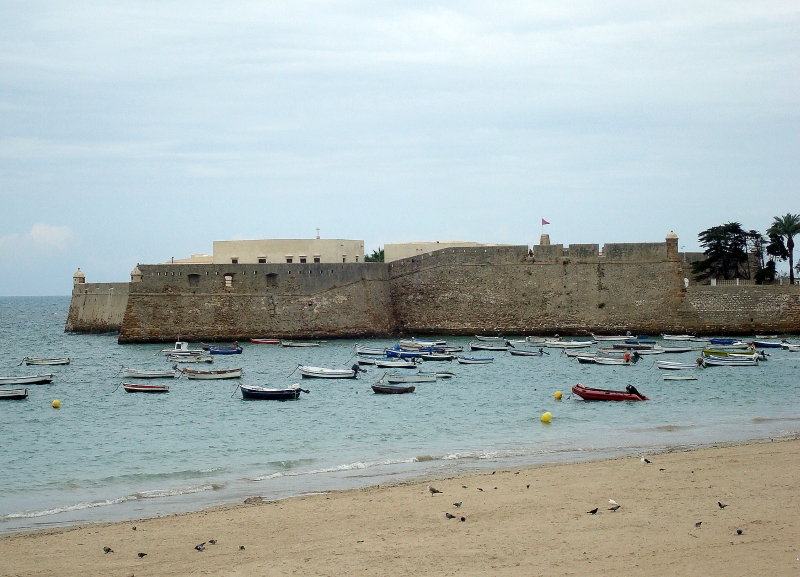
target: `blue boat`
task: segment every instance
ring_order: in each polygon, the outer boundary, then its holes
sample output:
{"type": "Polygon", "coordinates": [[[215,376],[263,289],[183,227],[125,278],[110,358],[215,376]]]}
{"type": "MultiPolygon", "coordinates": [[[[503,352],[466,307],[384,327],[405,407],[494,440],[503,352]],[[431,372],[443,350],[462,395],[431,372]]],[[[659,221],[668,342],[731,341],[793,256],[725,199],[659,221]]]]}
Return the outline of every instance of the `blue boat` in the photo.
{"type": "Polygon", "coordinates": [[[211,346],[209,349],[209,353],[213,355],[226,355],[241,354],[243,350],[241,347],[225,346],[211,346]]]}
{"type": "Polygon", "coordinates": [[[781,348],[784,344],[775,342],[754,340],[753,343],[757,348],[781,348]]]}
{"type": "Polygon", "coordinates": [[[735,339],[731,338],[711,338],[710,340],[709,338],[709,343],[715,345],[733,345],[735,341],[735,339]]]}
{"type": "Polygon", "coordinates": [[[423,354],[419,351],[408,351],[400,350],[399,345],[395,345],[394,349],[386,349],[385,353],[387,357],[402,358],[418,358],[423,354]]]}

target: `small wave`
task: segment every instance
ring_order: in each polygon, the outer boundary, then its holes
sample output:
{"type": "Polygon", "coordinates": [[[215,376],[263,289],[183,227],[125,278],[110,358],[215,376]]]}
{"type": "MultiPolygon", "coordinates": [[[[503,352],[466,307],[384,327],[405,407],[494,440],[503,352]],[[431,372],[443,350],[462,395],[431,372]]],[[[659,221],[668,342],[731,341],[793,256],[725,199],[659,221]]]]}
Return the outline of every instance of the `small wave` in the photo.
{"type": "Polygon", "coordinates": [[[800,421],[800,417],[756,417],[752,419],[751,418],[751,422],[756,423],[761,423],[779,421],[800,421]]]}
{"type": "Polygon", "coordinates": [[[309,475],[329,473],[342,472],[353,470],[366,469],[377,466],[387,466],[399,464],[413,463],[418,461],[417,457],[412,458],[377,461],[357,462],[324,468],[305,471],[298,471],[278,472],[250,478],[251,481],[261,481],[284,477],[289,477],[309,475]]]}
{"type": "Polygon", "coordinates": [[[211,483],[198,486],[167,490],[142,491],[114,499],[97,500],[43,510],[12,513],[0,516],[0,522],[16,519],[24,519],[41,517],[119,504],[134,500],[158,498],[187,494],[198,493],[205,491],[222,489],[225,484],[211,483]]]}
{"type": "Polygon", "coordinates": [[[661,426],[656,426],[649,429],[649,430],[670,432],[675,431],[696,428],[696,425],[659,425],[661,426]]]}

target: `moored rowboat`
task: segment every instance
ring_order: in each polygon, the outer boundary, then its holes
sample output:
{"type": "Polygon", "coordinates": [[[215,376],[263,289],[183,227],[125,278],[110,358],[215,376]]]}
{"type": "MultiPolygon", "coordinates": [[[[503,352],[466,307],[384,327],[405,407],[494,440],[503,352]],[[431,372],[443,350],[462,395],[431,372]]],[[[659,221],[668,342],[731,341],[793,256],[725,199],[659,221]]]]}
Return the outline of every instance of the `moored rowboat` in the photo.
{"type": "Polygon", "coordinates": [[[134,393],[138,392],[145,393],[165,393],[169,392],[169,386],[165,385],[154,385],[130,383],[121,383],[126,393],[134,393]]]}
{"type": "Polygon", "coordinates": [[[400,394],[413,393],[415,390],[415,385],[407,386],[385,385],[375,384],[371,386],[375,394],[400,394]]]}
{"type": "Polygon", "coordinates": [[[404,375],[391,374],[385,377],[386,381],[391,384],[396,383],[412,383],[431,382],[435,382],[437,377],[435,373],[429,373],[419,372],[414,374],[404,375]]]}
{"type": "Polygon", "coordinates": [[[182,371],[189,379],[198,380],[215,380],[239,378],[242,376],[242,368],[231,369],[210,371],[199,370],[188,368],[182,371]]]}
{"type": "Polygon", "coordinates": [[[28,365],[66,365],[70,364],[71,360],[70,358],[40,358],[24,357],[22,362],[28,365]]]}
{"type": "Polygon", "coordinates": [[[250,400],[295,400],[299,398],[301,392],[310,393],[310,391],[303,389],[297,384],[292,385],[284,389],[276,389],[243,385],[239,384],[241,390],[243,399],[250,400]]]}
{"type": "Polygon", "coordinates": [[[54,378],[55,374],[41,374],[39,375],[17,376],[12,376],[0,377],[0,385],[12,385],[35,384],[47,384],[52,382],[54,378]]]}
{"type": "Polygon", "coordinates": [[[347,378],[356,378],[359,371],[357,369],[333,369],[298,365],[298,368],[303,378],[334,378],[338,379],[347,378]]]}
{"type": "Polygon", "coordinates": [[[493,363],[494,359],[493,357],[481,358],[458,356],[457,359],[458,363],[463,364],[488,364],[493,363]]]}
{"type": "Polygon", "coordinates": [[[180,371],[170,370],[142,370],[123,367],[121,370],[123,378],[175,378],[180,375],[180,371]]]}
{"type": "Polygon", "coordinates": [[[626,391],[619,391],[589,388],[579,383],[572,387],[572,392],[578,396],[585,400],[618,401],[639,401],[650,400],[649,398],[638,393],[635,388],[630,385],[626,386],[626,391]]]}
{"type": "Polygon", "coordinates": [[[0,390],[0,400],[23,400],[28,398],[29,394],[29,389],[25,388],[26,389],[20,389],[0,390]]]}
{"type": "Polygon", "coordinates": [[[280,345],[280,339],[260,338],[251,338],[250,341],[252,344],[269,345],[280,345]]]}

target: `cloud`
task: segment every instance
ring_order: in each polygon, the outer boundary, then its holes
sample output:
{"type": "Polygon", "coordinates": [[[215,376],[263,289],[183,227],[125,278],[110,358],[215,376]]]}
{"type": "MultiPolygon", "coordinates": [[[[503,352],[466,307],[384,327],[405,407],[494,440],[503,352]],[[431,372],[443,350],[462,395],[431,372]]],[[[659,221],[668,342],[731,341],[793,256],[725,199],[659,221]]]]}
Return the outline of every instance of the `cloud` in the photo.
{"type": "Polygon", "coordinates": [[[77,236],[69,227],[51,225],[44,223],[38,223],[33,225],[30,231],[25,234],[12,233],[0,236],[0,249],[5,256],[27,257],[35,253],[45,251],[49,252],[53,250],[62,251],[68,249],[75,243],[77,236]]]}

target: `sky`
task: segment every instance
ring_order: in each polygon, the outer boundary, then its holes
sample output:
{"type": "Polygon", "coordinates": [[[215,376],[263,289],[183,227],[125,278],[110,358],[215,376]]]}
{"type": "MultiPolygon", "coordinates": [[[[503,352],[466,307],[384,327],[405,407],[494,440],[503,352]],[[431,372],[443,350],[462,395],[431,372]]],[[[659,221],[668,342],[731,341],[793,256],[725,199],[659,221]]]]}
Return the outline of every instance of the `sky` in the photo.
{"type": "Polygon", "coordinates": [[[246,1],[209,2],[135,1],[72,2],[4,0],[0,5],[0,296],[68,295],[78,266],[90,282],[125,282],[136,263],[155,263],[212,251],[213,240],[314,237],[364,239],[366,253],[392,242],[451,240],[537,245],[545,217],[552,243],[660,242],[673,229],[683,250],[698,251],[697,234],[704,229],[732,221],[763,232],[777,215],[800,212],[800,5],[795,1],[502,2],[246,1]]]}

